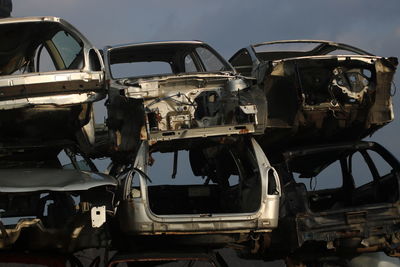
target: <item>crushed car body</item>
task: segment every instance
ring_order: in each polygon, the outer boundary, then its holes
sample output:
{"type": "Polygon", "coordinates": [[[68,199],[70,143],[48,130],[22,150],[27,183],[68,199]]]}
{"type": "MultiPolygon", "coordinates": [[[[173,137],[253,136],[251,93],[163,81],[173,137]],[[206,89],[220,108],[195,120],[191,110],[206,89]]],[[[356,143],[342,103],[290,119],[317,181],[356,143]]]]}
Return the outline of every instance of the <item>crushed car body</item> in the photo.
{"type": "Polygon", "coordinates": [[[56,140],[77,140],[84,144],[95,144],[92,103],[105,97],[104,78],[104,67],[101,55],[82,34],[66,21],[56,17],[26,17],[0,19],[0,34],[2,41],[0,45],[0,114],[1,130],[0,139],[3,144],[20,144],[44,143],[56,140]]]}
{"type": "Polygon", "coordinates": [[[55,251],[65,253],[71,253],[82,249],[94,247],[106,247],[109,241],[109,236],[106,225],[107,221],[114,212],[114,196],[117,185],[116,178],[90,170],[83,170],[83,166],[89,167],[80,162],[81,169],[72,169],[72,164],[64,167],[68,169],[52,167],[52,163],[59,162],[55,159],[36,161],[31,160],[14,162],[2,159],[0,173],[0,249],[4,251],[55,251]]]}
{"type": "Polygon", "coordinates": [[[264,125],[265,115],[265,98],[261,90],[251,88],[253,80],[238,76],[232,67],[214,50],[204,42],[196,41],[170,41],[166,42],[152,42],[113,46],[104,48],[104,54],[107,78],[110,82],[107,125],[111,133],[113,145],[116,151],[125,152],[138,150],[138,140],[149,140],[151,145],[167,141],[172,144],[174,140],[200,138],[212,136],[233,135],[253,133],[259,131],[263,132],[263,128],[258,125],[264,125]]]}
{"type": "Polygon", "coordinates": [[[259,140],[263,147],[282,148],[304,144],[326,143],[340,141],[357,141],[371,134],[394,119],[391,90],[393,78],[398,62],[394,57],[388,58],[375,56],[358,48],[344,44],[327,41],[311,40],[290,40],[259,43],[240,50],[228,61],[243,75],[255,77],[266,96],[268,104],[268,111],[267,128],[264,136],[259,140]]]}
{"type": "Polygon", "coordinates": [[[333,256],[350,258],[359,253],[381,251],[393,256],[398,255],[400,242],[400,214],[399,210],[400,174],[400,164],[394,156],[379,144],[372,142],[358,142],[304,147],[284,152],[282,161],[274,165],[280,176],[283,183],[282,188],[283,194],[280,211],[279,228],[271,234],[269,246],[264,252],[266,258],[279,257],[283,258],[288,257],[304,261],[333,256]]]}

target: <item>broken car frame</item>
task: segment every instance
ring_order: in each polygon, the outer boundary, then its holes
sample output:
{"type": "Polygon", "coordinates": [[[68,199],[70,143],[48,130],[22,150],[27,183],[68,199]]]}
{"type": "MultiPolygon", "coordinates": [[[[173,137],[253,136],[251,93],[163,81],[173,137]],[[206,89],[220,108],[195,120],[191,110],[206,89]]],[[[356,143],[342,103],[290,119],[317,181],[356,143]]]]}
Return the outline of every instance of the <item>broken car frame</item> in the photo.
{"type": "Polygon", "coordinates": [[[152,146],[157,146],[157,142],[169,142],[170,146],[174,146],[174,141],[181,141],[187,139],[244,134],[262,132],[265,118],[265,98],[260,90],[252,88],[253,80],[244,78],[237,75],[232,67],[214,50],[204,42],[196,41],[167,41],[121,45],[103,48],[106,68],[106,78],[109,82],[108,114],[107,123],[111,136],[115,153],[132,153],[138,149],[140,139],[149,141],[152,146]]]}
{"type": "Polygon", "coordinates": [[[391,88],[394,74],[398,63],[397,58],[393,57],[387,58],[373,55],[358,48],[349,45],[327,41],[313,40],[290,40],[259,43],[239,50],[229,60],[240,74],[256,78],[258,84],[265,94],[268,102],[268,115],[266,133],[258,139],[263,148],[267,151],[276,150],[282,151],[292,146],[320,144],[332,142],[357,141],[371,134],[394,119],[391,88]]]}
{"type": "Polygon", "coordinates": [[[399,211],[400,199],[400,163],[391,153],[377,143],[371,142],[357,142],[353,143],[339,143],[328,145],[302,147],[284,152],[282,162],[274,164],[282,180],[283,197],[281,201],[279,227],[269,238],[270,242],[264,252],[266,258],[284,258],[289,257],[303,261],[311,261],[326,257],[335,257],[351,258],[360,253],[382,251],[392,256],[398,256],[400,247],[400,215],[399,211]],[[315,184],[318,181],[327,183],[321,188],[307,188],[303,182],[306,178],[315,184]],[[335,185],[327,186],[330,182],[335,185]]]}

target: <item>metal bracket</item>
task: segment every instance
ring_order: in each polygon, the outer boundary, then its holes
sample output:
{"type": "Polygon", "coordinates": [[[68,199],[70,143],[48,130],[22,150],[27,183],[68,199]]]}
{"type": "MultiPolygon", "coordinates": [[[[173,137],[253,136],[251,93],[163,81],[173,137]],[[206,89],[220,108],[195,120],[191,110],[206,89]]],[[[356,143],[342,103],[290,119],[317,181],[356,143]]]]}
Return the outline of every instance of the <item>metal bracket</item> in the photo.
{"type": "Polygon", "coordinates": [[[99,207],[93,207],[91,210],[91,215],[92,227],[94,228],[98,228],[102,226],[106,221],[106,208],[105,206],[101,206],[99,207]]]}

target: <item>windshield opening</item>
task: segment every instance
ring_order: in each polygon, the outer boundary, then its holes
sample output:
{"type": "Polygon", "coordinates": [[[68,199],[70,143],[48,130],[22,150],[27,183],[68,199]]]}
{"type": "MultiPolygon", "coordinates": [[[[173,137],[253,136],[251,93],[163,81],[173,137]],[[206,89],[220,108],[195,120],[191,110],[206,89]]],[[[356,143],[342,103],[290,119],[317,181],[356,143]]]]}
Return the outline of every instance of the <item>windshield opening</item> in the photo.
{"type": "Polygon", "coordinates": [[[152,44],[136,45],[125,47],[111,49],[109,55],[111,77],[118,79],[125,78],[149,76],[164,75],[175,75],[187,73],[217,72],[222,71],[232,71],[228,64],[217,54],[208,47],[202,44],[179,43],[169,44],[156,43],[152,44]]]}

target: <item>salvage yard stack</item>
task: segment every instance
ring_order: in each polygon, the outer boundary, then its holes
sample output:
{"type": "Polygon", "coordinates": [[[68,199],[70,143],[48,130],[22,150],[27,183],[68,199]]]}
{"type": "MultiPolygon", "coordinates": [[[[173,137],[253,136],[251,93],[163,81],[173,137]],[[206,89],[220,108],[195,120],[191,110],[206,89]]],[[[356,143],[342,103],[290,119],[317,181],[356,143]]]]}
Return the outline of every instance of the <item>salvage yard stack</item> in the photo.
{"type": "Polygon", "coordinates": [[[67,261],[80,265],[74,253],[90,248],[103,248],[106,263],[109,249],[117,252],[109,263],[111,267],[121,262],[199,260],[221,264],[220,256],[210,250],[233,246],[242,258],[283,259],[305,265],[352,258],[358,253],[381,251],[394,256],[399,255],[400,215],[400,163],[387,150],[378,144],[361,140],[394,120],[391,86],[398,59],[380,57],[348,45],[326,41],[312,40],[279,41],[257,44],[239,50],[228,62],[206,43],[199,41],[165,41],[106,46],[101,54],[82,34],[66,21],[55,17],[1,18],[0,23],[0,242],[1,254],[10,260],[26,254],[28,261],[37,255],[54,253],[62,266],[67,261]],[[94,103],[104,99],[108,114],[104,124],[95,124],[94,103]],[[329,180],[337,185],[323,190],[316,181],[331,166],[337,166],[336,172],[328,172],[329,180]],[[104,173],[99,172],[92,159],[107,158],[110,164],[104,173]],[[267,49],[276,45],[302,45],[303,49],[267,49]],[[364,163],[362,174],[357,172],[364,163]]]}

